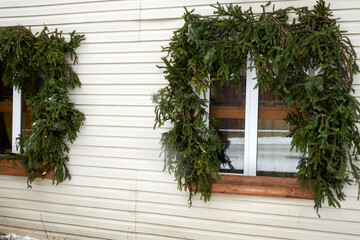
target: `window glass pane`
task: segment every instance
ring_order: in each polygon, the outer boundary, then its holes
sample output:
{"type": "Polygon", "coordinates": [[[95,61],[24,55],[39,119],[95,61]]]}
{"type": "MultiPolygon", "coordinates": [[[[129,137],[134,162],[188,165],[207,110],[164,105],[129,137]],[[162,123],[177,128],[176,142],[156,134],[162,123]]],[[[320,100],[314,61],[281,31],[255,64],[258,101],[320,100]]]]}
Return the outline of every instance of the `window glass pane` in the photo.
{"type": "Polygon", "coordinates": [[[33,122],[31,118],[31,111],[25,103],[25,101],[23,101],[22,107],[23,105],[22,118],[22,136],[26,138],[30,136],[32,132],[32,122],[33,122]]]}
{"type": "Polygon", "coordinates": [[[230,86],[221,85],[219,81],[213,82],[211,90],[210,99],[211,103],[210,110],[210,115],[216,119],[215,127],[219,130],[220,137],[223,143],[227,148],[225,152],[229,158],[231,166],[228,164],[222,167],[222,172],[243,173],[244,165],[244,143],[245,121],[245,105],[246,81],[244,78],[242,82],[237,88],[230,86]]]}
{"type": "Polygon", "coordinates": [[[4,87],[3,81],[0,81],[0,152],[12,152],[12,98],[13,90],[10,86],[4,87]]]}
{"type": "Polygon", "coordinates": [[[294,177],[293,176],[296,172],[296,168],[301,155],[302,154],[296,152],[294,148],[291,152],[291,138],[285,136],[289,135],[290,126],[283,119],[286,117],[287,113],[293,110],[282,104],[282,100],[277,100],[270,90],[262,93],[260,85],[259,98],[259,103],[258,114],[259,118],[258,123],[258,141],[257,164],[257,175],[262,176],[294,177]]]}

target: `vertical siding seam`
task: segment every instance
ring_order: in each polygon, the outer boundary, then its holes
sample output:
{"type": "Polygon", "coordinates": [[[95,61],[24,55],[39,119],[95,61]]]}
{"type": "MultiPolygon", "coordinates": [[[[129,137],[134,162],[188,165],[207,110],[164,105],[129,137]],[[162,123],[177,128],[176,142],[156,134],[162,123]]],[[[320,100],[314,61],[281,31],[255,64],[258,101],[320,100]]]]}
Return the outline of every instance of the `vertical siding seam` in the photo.
{"type": "Polygon", "coordinates": [[[138,38],[139,43],[141,40],[141,21],[142,7],[142,0],[139,0],[139,29],[138,32],[139,30],[138,38]]]}
{"type": "Polygon", "coordinates": [[[137,234],[137,214],[138,216],[137,212],[138,198],[138,171],[136,168],[135,174],[136,172],[135,181],[135,210],[134,208],[135,212],[134,227],[134,232],[135,240],[137,240],[138,239],[137,234]]]}
{"type": "MultiPolygon", "coordinates": [[[[134,232],[135,240],[139,239],[138,238],[137,229],[137,221],[138,215],[137,211],[138,199],[138,169],[136,169],[135,172],[136,176],[135,177],[135,211],[134,228],[134,232]]],[[[140,45],[141,37],[141,16],[142,0],[139,0],[139,13],[138,30],[138,41],[140,45]]]]}
{"type": "MultiPolygon", "coordinates": [[[[138,200],[138,169],[136,169],[135,174],[136,172],[135,185],[135,219],[134,226],[135,236],[135,240],[139,239],[138,238],[137,229],[137,222],[138,214],[137,210],[138,200]]],[[[141,38],[141,17],[142,0],[139,0],[139,14],[138,31],[138,41],[140,44],[141,38]]]]}

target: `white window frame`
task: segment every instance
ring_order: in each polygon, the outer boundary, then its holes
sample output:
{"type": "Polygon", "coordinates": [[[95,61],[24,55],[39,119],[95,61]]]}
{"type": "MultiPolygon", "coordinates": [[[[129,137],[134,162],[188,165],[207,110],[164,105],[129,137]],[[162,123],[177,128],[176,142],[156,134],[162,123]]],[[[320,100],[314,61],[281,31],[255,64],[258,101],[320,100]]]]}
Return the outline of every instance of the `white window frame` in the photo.
{"type": "Polygon", "coordinates": [[[17,139],[21,133],[22,125],[22,97],[21,90],[14,87],[13,88],[13,104],[12,109],[13,107],[12,118],[12,152],[15,153],[19,153],[19,150],[17,150],[17,145],[18,141],[17,139]]]}
{"type": "Polygon", "coordinates": [[[246,84],[246,91],[245,114],[245,130],[244,153],[244,175],[256,176],[257,166],[257,147],[258,135],[257,137],[258,129],[258,111],[259,91],[259,87],[255,88],[257,81],[256,70],[250,68],[251,61],[247,61],[246,84]]]}
{"type": "MultiPolygon", "coordinates": [[[[247,61],[246,80],[246,91],[245,114],[244,154],[244,165],[243,174],[237,174],[240,175],[256,176],[257,171],[258,137],[258,125],[259,91],[259,87],[255,87],[257,83],[257,77],[255,68],[251,68],[251,61],[247,61]]],[[[210,90],[209,88],[204,97],[210,102],[210,90]]],[[[207,108],[208,113],[210,114],[210,105],[208,105],[207,108]]],[[[311,70],[309,70],[309,74],[312,74],[311,70]]],[[[207,119],[207,127],[209,124],[207,119]]]]}

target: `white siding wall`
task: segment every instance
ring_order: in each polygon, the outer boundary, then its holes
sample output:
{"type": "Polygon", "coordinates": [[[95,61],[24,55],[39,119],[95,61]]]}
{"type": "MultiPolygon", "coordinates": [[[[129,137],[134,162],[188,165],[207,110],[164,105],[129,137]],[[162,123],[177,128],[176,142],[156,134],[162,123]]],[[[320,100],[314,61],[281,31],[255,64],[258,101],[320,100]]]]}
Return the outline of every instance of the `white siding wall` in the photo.
{"type": "MultiPolygon", "coordinates": [[[[215,0],[156,0],[112,1],[89,0],[17,1],[0,1],[0,25],[24,24],[36,31],[42,29],[43,24],[67,32],[74,30],[86,35],[86,40],[78,50],[80,62],[75,68],[83,84],[82,88],[72,92],[71,96],[78,108],[86,114],[87,119],[75,144],[71,146],[70,169],[73,179],[58,186],[52,186],[50,180],[36,181],[31,189],[26,189],[26,179],[22,177],[0,176],[0,232],[28,235],[42,239],[58,239],[200,239],[208,240],[243,239],[360,239],[360,202],[356,200],[356,186],[346,188],[348,196],[341,209],[325,207],[320,211],[322,217],[318,218],[314,210],[312,201],[262,197],[215,194],[210,202],[205,204],[196,199],[190,209],[187,204],[187,193],[178,191],[171,175],[162,171],[163,167],[159,142],[161,130],[153,130],[154,108],[150,95],[166,84],[162,72],[155,65],[161,64],[161,46],[166,45],[173,31],[182,25],[183,5],[196,9],[200,14],[211,14],[210,4],[215,4],[215,0]]],[[[341,17],[341,25],[348,33],[356,48],[360,51],[360,0],[330,0],[336,17],[341,17]]],[[[278,7],[313,5],[315,1],[275,1],[278,7]]],[[[252,5],[257,12],[266,1],[237,1],[221,0],[222,3],[237,2],[247,8],[252,5]]],[[[356,76],[356,88],[360,88],[360,76],[356,76]]],[[[360,90],[355,94],[360,97],[360,90]]]]}

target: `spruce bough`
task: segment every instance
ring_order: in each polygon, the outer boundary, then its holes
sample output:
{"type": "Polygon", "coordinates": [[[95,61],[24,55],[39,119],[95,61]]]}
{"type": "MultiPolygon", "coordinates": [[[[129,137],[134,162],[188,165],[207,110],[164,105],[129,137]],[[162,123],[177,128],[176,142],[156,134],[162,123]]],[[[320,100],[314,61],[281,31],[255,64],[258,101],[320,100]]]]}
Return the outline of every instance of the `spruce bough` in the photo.
{"type": "Polygon", "coordinates": [[[190,205],[194,194],[200,192],[205,202],[211,198],[211,179],[221,180],[219,173],[220,165],[227,160],[217,132],[206,108],[209,102],[201,97],[211,86],[212,82],[217,81],[229,85],[238,85],[246,72],[243,62],[249,60],[256,71],[258,84],[265,91],[269,89],[286,104],[297,109],[296,113],[289,113],[285,119],[292,127],[290,134],[292,147],[303,154],[298,166],[297,178],[303,187],[314,183],[312,190],[314,194],[314,207],[317,212],[327,198],[329,206],[340,207],[339,200],[345,200],[344,186],[353,182],[360,183],[360,170],[358,166],[358,156],[360,149],[360,137],[357,125],[360,121],[360,106],[356,98],[351,95],[354,91],[352,84],[355,75],[359,70],[356,60],[356,53],[350,41],[332,16],[330,7],[321,0],[316,3],[313,9],[291,7],[267,12],[270,3],[263,7],[262,14],[254,14],[251,9],[246,10],[234,5],[224,6],[216,5],[213,17],[205,17],[186,10],[184,15],[185,25],[175,32],[168,47],[163,49],[168,52],[168,57],[162,58],[166,66],[165,77],[170,84],[153,95],[153,100],[156,105],[155,127],[161,127],[167,120],[173,124],[173,128],[162,135],[161,141],[165,162],[165,168],[174,174],[180,190],[184,187],[190,189],[189,198],[190,205]],[[210,127],[206,126],[205,121],[210,117],[210,127]],[[290,14],[295,13],[295,18],[290,20],[290,14]],[[309,74],[309,69],[313,70],[316,74],[309,74]]]}
{"type": "MultiPolygon", "coordinates": [[[[41,177],[43,172],[54,169],[53,183],[59,183],[71,178],[66,164],[69,159],[67,155],[69,149],[67,142],[72,143],[76,138],[79,130],[85,119],[84,114],[75,108],[68,96],[68,90],[81,86],[78,76],[72,69],[71,64],[76,64],[78,59],[75,50],[85,38],[81,35],[72,32],[68,41],[62,36],[62,32],[55,31],[51,32],[45,27],[40,33],[34,34],[27,28],[23,26],[0,27],[0,68],[2,80],[5,86],[10,86],[22,90],[22,94],[27,97],[26,103],[31,112],[31,117],[33,121],[31,136],[19,136],[19,143],[20,155],[10,157],[12,159],[19,159],[27,172],[29,186],[37,177],[41,177]]],[[[8,155],[2,155],[0,159],[9,159],[8,155]]]]}

